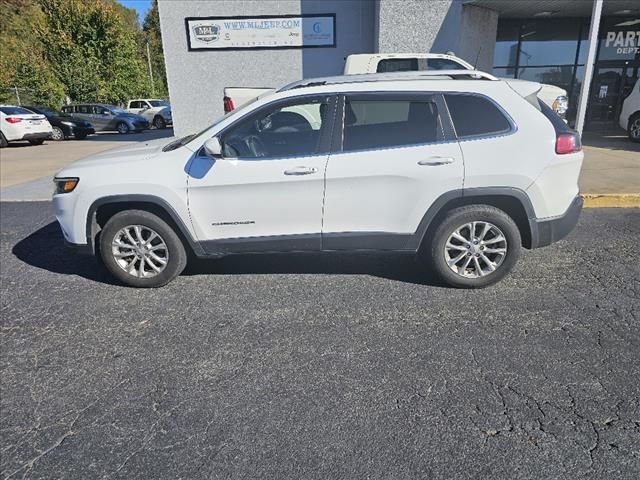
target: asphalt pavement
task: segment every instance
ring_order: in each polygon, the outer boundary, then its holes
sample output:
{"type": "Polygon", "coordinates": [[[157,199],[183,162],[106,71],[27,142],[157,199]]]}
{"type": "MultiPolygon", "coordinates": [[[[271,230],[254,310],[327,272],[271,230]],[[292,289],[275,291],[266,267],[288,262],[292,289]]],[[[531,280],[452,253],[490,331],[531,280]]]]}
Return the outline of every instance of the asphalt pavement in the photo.
{"type": "Polygon", "coordinates": [[[1,203],[0,286],[2,322],[0,341],[0,478],[131,479],[349,479],[472,478],[513,479],[640,479],[640,270],[639,265],[640,209],[585,210],[577,228],[564,242],[524,254],[514,273],[498,285],[478,292],[439,287],[410,257],[348,255],[245,256],[198,264],[164,289],[138,290],[116,285],[94,258],[80,257],[65,249],[49,203],[1,203]]]}

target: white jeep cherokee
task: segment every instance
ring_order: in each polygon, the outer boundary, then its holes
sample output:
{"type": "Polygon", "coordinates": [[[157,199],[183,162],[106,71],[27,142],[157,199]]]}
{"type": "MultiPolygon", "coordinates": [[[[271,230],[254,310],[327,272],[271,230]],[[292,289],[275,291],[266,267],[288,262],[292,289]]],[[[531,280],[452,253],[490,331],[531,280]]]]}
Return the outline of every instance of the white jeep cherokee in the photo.
{"type": "Polygon", "coordinates": [[[139,287],[162,287],[183,271],[189,253],[196,257],[219,257],[230,254],[263,252],[380,251],[420,254],[417,258],[430,264],[444,282],[457,287],[484,287],[501,279],[514,267],[521,249],[545,246],[566,236],[576,224],[582,205],[577,183],[583,157],[579,137],[536,96],[540,84],[515,80],[503,81],[483,72],[441,71],[342,76],[300,81],[225,116],[203,131],[162,145],[151,142],[125,150],[106,152],[68,166],[56,175],[55,212],[67,243],[89,253],[99,253],[112,274],[126,284],[139,287]]]}

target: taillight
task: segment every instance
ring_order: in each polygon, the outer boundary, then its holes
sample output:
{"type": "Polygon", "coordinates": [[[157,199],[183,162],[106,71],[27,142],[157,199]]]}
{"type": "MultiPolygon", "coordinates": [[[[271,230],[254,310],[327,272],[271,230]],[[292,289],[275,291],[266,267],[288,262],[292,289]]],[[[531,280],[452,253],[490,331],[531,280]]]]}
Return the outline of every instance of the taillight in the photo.
{"type": "Polygon", "coordinates": [[[5,120],[9,123],[14,124],[18,123],[22,121],[22,119],[17,117],[6,117],[5,120]]]}
{"type": "Polygon", "coordinates": [[[581,142],[578,133],[564,133],[557,136],[555,151],[558,154],[567,154],[577,152],[581,150],[581,142]]]}
{"type": "Polygon", "coordinates": [[[235,107],[231,98],[227,96],[223,96],[224,109],[225,113],[227,113],[233,111],[235,107]]]}

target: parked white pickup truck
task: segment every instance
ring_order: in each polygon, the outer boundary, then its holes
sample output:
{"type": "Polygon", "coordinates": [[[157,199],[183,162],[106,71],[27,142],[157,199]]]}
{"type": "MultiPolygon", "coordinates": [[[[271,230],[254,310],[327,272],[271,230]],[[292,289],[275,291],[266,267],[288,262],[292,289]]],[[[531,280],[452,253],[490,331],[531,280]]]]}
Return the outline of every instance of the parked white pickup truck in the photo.
{"type": "MultiPolygon", "coordinates": [[[[378,73],[406,71],[433,70],[476,70],[473,66],[464,60],[452,54],[420,53],[408,53],[386,54],[380,53],[378,54],[359,54],[349,55],[346,60],[344,72],[345,75],[352,74],[378,73]]],[[[568,107],[567,91],[557,86],[542,83],[542,87],[537,96],[563,118],[566,114],[568,107]]]]}
{"type": "Polygon", "coordinates": [[[135,99],[129,101],[127,105],[127,112],[140,115],[150,122],[154,126],[158,129],[162,129],[172,124],[172,113],[170,104],[166,101],[161,99],[135,99]]]}
{"type": "MultiPolygon", "coordinates": [[[[344,75],[427,70],[475,70],[472,65],[460,58],[450,54],[422,53],[381,54],[354,54],[347,57],[344,70],[344,75]]],[[[224,91],[224,112],[229,112],[242,105],[254,101],[259,97],[275,90],[271,88],[226,87],[224,91]]],[[[541,83],[542,87],[538,94],[538,98],[548,105],[559,115],[564,118],[568,108],[568,100],[566,90],[556,86],[541,83]]]]}

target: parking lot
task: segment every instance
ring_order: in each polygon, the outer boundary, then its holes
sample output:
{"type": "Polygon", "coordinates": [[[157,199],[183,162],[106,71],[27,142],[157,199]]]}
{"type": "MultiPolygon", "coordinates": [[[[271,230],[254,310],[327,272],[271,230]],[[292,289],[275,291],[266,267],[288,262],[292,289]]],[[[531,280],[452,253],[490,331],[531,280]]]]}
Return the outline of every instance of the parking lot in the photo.
{"type": "Polygon", "coordinates": [[[49,203],[1,203],[1,418],[1,478],[319,478],[571,478],[632,479],[640,477],[640,270],[638,266],[639,209],[587,210],[571,237],[551,247],[525,253],[514,273],[499,285],[479,292],[441,288],[408,257],[314,255],[237,257],[194,265],[171,285],[158,290],[137,290],[115,285],[95,259],[75,256],[65,249],[49,203]]]}
{"type": "Polygon", "coordinates": [[[96,153],[145,141],[160,138],[168,138],[173,136],[173,128],[167,128],[160,130],[149,130],[139,133],[134,133],[123,135],[113,132],[105,132],[90,136],[83,140],[52,141],[50,140],[39,146],[34,146],[26,142],[11,143],[8,147],[0,150],[0,188],[10,187],[32,181],[36,181],[44,177],[48,180],[62,167],[75,161],[96,153]]]}

